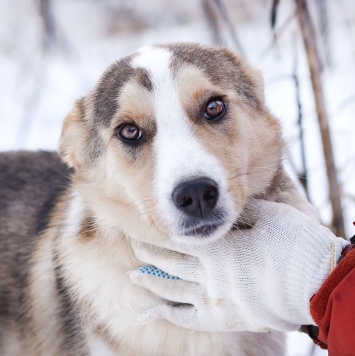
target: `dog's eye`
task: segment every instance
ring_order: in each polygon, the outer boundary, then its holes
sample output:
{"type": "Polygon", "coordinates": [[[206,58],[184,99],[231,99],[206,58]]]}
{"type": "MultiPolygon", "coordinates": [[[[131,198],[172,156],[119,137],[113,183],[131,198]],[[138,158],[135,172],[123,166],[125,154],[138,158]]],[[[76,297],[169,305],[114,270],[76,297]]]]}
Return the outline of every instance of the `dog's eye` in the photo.
{"type": "Polygon", "coordinates": [[[132,142],[140,140],[142,137],[142,130],[137,126],[133,124],[122,124],[118,129],[118,133],[121,138],[126,142],[132,142]]]}
{"type": "Polygon", "coordinates": [[[207,120],[215,120],[222,117],[226,109],[226,105],[222,99],[220,98],[214,98],[207,103],[205,110],[204,116],[205,116],[207,120]]]}

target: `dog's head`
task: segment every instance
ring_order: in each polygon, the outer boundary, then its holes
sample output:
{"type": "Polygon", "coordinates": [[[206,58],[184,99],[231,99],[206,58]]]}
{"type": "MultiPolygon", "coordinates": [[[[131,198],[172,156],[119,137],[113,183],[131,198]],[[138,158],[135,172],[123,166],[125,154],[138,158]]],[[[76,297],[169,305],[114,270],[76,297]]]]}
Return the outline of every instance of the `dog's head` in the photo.
{"type": "Polygon", "coordinates": [[[280,166],[282,145],[279,125],[264,106],[263,81],[259,72],[248,65],[242,58],[225,48],[213,48],[195,44],[180,43],[169,45],[156,45],[143,48],[139,52],[114,63],[103,75],[96,86],[87,97],[79,101],[65,121],[60,147],[61,154],[65,161],[75,169],[75,183],[84,193],[96,215],[107,224],[127,226],[126,230],[131,230],[134,224],[147,223],[150,229],[166,236],[197,240],[222,236],[231,228],[243,209],[248,198],[264,191],[280,166]]]}

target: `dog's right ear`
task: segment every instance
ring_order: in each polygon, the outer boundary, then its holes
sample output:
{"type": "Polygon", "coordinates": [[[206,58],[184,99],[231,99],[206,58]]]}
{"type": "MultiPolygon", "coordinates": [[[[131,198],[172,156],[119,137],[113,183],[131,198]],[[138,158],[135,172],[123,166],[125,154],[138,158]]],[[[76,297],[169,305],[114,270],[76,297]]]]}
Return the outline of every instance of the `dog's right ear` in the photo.
{"type": "Polygon", "coordinates": [[[61,135],[59,146],[59,151],[60,155],[64,162],[66,162],[68,166],[76,170],[84,164],[85,158],[83,154],[84,150],[85,136],[85,126],[84,117],[85,113],[84,104],[84,99],[79,99],[76,103],[74,107],[65,118],[61,135]]]}

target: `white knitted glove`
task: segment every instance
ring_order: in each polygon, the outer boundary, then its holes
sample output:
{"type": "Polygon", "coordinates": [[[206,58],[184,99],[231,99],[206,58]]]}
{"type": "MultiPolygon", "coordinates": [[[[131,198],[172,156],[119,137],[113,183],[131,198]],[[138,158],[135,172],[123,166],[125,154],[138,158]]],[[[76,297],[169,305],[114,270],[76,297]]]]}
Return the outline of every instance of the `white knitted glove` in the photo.
{"type": "Polygon", "coordinates": [[[290,206],[284,204],[261,201],[256,201],[250,213],[256,221],[252,229],[233,231],[223,238],[208,244],[190,246],[170,242],[165,248],[133,241],[133,246],[136,256],[143,262],[150,265],[141,267],[129,273],[133,282],[147,289],[167,301],[148,310],[140,318],[140,322],[148,322],[158,319],[166,319],[172,323],[191,329],[209,331],[265,331],[271,329],[287,331],[298,329],[301,324],[314,324],[310,311],[310,299],[317,291],[335,266],[343,248],[350,243],[343,239],[335,237],[331,231],[290,206]]]}

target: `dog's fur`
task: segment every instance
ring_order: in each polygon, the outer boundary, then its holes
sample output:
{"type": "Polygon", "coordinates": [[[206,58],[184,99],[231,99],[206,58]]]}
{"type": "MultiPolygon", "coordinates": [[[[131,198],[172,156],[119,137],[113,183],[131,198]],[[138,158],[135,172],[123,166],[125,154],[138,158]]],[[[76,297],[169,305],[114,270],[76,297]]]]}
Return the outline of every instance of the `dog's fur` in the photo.
{"type": "MultiPolygon", "coordinates": [[[[250,197],[286,202],[310,215],[315,215],[313,208],[304,200],[282,168],[282,142],[279,123],[264,106],[263,83],[260,73],[246,64],[243,59],[228,50],[186,43],[150,46],[113,64],[104,74],[92,92],[77,103],[65,120],[60,145],[60,154],[64,164],[55,153],[41,152],[2,153],[0,161],[0,355],[282,355],[285,351],[283,334],[278,332],[262,333],[218,333],[192,332],[160,320],[141,326],[136,317],[158,302],[158,298],[132,284],[126,273],[141,265],[132,252],[130,242],[132,238],[153,243],[169,239],[178,239],[187,243],[199,243],[220,238],[234,227],[250,197]],[[219,228],[208,236],[185,234],[186,216],[172,204],[172,191],[180,182],[207,176],[218,184],[219,196],[216,208],[219,228]],[[203,116],[204,107],[211,97],[222,97],[228,107],[225,116],[219,122],[208,122],[203,116]],[[117,129],[124,122],[134,123],[143,129],[144,134],[140,145],[133,146],[125,143],[120,139],[117,129]]],[[[206,223],[193,221],[196,226],[206,223]]]]}

